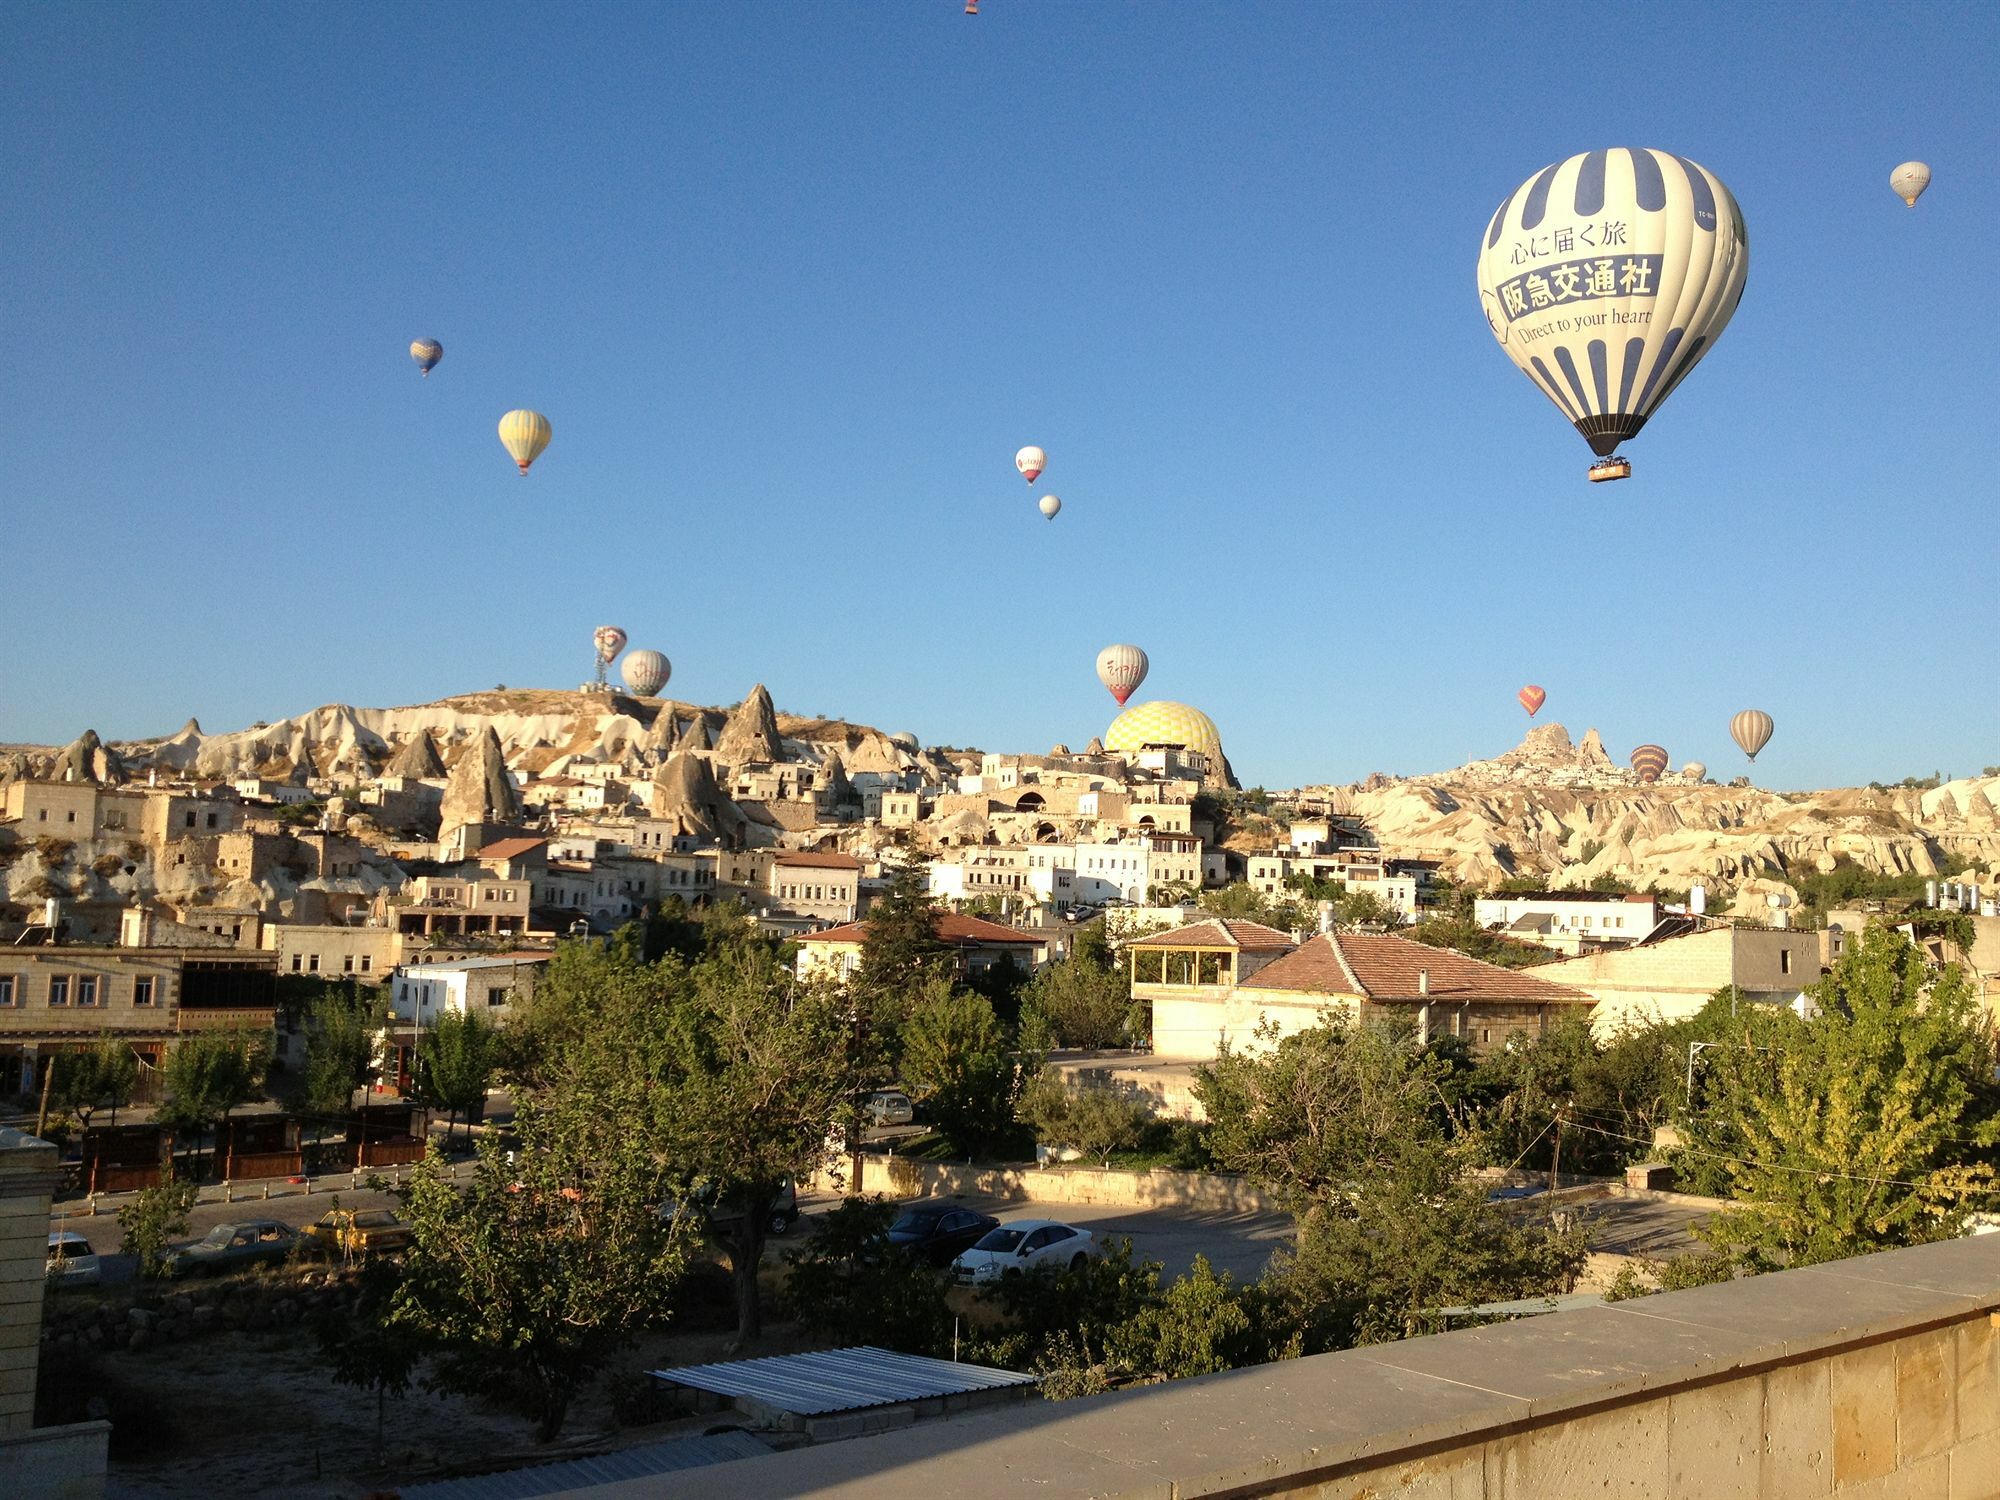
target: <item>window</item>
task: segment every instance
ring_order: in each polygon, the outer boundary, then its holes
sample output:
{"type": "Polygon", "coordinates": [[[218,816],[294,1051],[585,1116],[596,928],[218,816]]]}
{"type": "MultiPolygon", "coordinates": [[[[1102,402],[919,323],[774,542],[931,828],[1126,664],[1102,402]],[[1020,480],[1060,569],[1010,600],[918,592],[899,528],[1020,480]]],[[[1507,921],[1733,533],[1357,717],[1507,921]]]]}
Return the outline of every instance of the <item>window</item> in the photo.
{"type": "Polygon", "coordinates": [[[295,953],[291,957],[291,972],[296,973],[301,972],[303,967],[303,956],[299,954],[295,953]]]}
{"type": "Polygon", "coordinates": [[[76,1004],[80,1007],[96,1007],[99,1002],[99,978],[94,975],[77,976],[76,987],[76,1004]]]}
{"type": "Polygon", "coordinates": [[[320,966],[320,956],[316,953],[309,956],[309,972],[314,973],[319,972],[320,966]]]}
{"type": "Polygon", "coordinates": [[[37,820],[43,822],[47,821],[47,809],[38,809],[37,814],[37,820]]]}
{"type": "Polygon", "coordinates": [[[70,981],[68,976],[52,976],[49,982],[49,1004],[53,1007],[66,1007],[69,1003],[69,989],[70,981]]]}
{"type": "Polygon", "coordinates": [[[150,976],[142,976],[134,978],[133,993],[133,1003],[135,1007],[149,1007],[153,1005],[155,980],[150,976]]]}
{"type": "Polygon", "coordinates": [[[13,975],[0,975],[0,1007],[15,1007],[19,1002],[19,989],[17,977],[13,975]]]}
{"type": "Polygon", "coordinates": [[[210,829],[215,829],[218,825],[218,815],[215,811],[206,813],[205,826],[210,829]]]}
{"type": "Polygon", "coordinates": [[[364,973],[372,972],[372,957],[368,955],[363,955],[360,960],[360,971],[364,973]]]}
{"type": "Polygon", "coordinates": [[[73,824],[76,820],[76,814],[73,809],[66,814],[66,821],[73,824]]]}
{"type": "Polygon", "coordinates": [[[1780,950],[1779,959],[1780,973],[1789,975],[1792,971],[1792,961],[1793,955],[1790,949],[1780,950]]]}
{"type": "Polygon", "coordinates": [[[343,957],[343,973],[354,973],[354,956],[350,954],[343,957]]]}
{"type": "Polygon", "coordinates": [[[189,810],[184,813],[184,828],[192,829],[196,827],[196,814],[194,810],[189,810]]]}

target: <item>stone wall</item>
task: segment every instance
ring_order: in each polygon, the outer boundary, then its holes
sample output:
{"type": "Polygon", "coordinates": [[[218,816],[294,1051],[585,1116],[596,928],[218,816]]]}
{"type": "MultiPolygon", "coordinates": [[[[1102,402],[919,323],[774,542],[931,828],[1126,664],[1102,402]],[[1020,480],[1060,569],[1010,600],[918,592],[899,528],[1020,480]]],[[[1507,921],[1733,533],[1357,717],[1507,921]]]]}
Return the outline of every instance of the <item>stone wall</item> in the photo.
{"type": "MultiPolygon", "coordinates": [[[[674,1475],[679,1500],[748,1495],[843,1500],[1000,1500],[1015,1496],[1090,1496],[1102,1500],[1175,1500],[1191,1496],[1489,1500],[1622,1496],[1661,1500],[1788,1500],[1912,1496],[1978,1500],[2000,1491],[2000,1239],[1987,1235],[1691,1290],[1061,1403],[1038,1403],[674,1475]]],[[[661,1481],[649,1478],[570,1492],[608,1500],[658,1495],[661,1481]]]]}

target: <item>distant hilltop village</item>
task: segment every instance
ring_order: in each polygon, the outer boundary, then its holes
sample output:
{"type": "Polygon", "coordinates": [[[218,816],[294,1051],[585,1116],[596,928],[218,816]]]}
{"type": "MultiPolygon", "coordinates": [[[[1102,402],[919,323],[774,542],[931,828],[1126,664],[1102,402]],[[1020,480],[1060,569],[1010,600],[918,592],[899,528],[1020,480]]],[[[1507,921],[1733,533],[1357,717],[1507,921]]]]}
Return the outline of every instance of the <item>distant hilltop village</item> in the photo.
{"type": "Polygon", "coordinates": [[[90,731],[62,749],[12,748],[0,754],[0,937],[60,924],[69,942],[200,942],[277,952],[279,972],[382,974],[413,953],[509,944],[614,928],[675,896],[692,905],[735,898],[771,930],[797,935],[856,918],[889,867],[926,858],[933,892],[950,903],[1027,921],[1119,904],[1174,902],[1238,879],[1272,893],[1301,878],[1369,891],[1413,921],[1438,876],[1476,887],[1523,875],[1577,888],[1605,875],[1664,889],[1697,885],[1753,914],[1792,880],[1848,861],[1871,873],[1929,875],[2000,868],[2000,777],[1955,781],[1932,788],[1782,794],[1710,782],[1696,765],[1646,786],[1606,754],[1594,730],[1576,744],[1561,725],[1537,726],[1514,751],[1439,774],[1247,797],[1238,792],[1215,725],[1195,708],[1160,702],[1135,705],[1079,753],[1059,744],[1043,755],[947,750],[845,721],[780,715],[762,685],[728,711],[618,693],[497,690],[392,710],[332,706],[232,733],[208,735],[193,721],[164,739],[106,744],[90,731]]]}

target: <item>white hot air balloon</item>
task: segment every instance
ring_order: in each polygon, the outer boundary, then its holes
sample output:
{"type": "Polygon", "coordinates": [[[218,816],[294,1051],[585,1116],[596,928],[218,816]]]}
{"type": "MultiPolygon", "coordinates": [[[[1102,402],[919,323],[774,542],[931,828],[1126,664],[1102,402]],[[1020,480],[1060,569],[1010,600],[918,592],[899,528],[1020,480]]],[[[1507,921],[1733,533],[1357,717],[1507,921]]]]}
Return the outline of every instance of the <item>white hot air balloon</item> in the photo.
{"type": "Polygon", "coordinates": [[[620,665],[621,676],[628,689],[639,696],[656,696],[671,677],[671,664],[665,655],[653,649],[639,649],[627,653],[620,665]]]}
{"type": "Polygon", "coordinates": [[[1591,479],[1623,478],[1631,471],[1616,447],[1638,433],[1722,333],[1741,299],[1747,276],[1747,233],[1741,211],[1723,182],[1701,165],[1662,150],[1616,148],[1587,152],[1547,167],[1520,185],[1496,210],[1482,239],[1476,274],[1482,306],[1494,334],[1510,358],[1561,411],[1599,455],[1591,479]]]}
{"type": "Polygon", "coordinates": [[[1034,483],[1047,466],[1047,456],[1044,450],[1036,445],[1023,446],[1018,452],[1015,459],[1016,467],[1030,484],[1034,483]]]}
{"type": "Polygon", "coordinates": [[[1895,168],[1890,175],[1890,186],[1909,207],[1914,208],[1918,198],[1926,191],[1931,179],[1931,169],[1921,161],[1907,161],[1895,168]]]}
{"type": "Polygon", "coordinates": [[[1769,714],[1757,709],[1746,709],[1735,714],[1731,721],[1731,736],[1752,762],[1769,741],[1774,731],[1774,721],[1769,714]]]}
{"type": "Polygon", "coordinates": [[[1143,683],[1150,669],[1146,653],[1138,646],[1120,643],[1108,646],[1099,653],[1096,664],[1097,676],[1122,708],[1131,695],[1143,683]]]}
{"type": "Polygon", "coordinates": [[[1045,494],[1038,502],[1038,509],[1045,518],[1052,521],[1060,511],[1063,503],[1059,497],[1053,494],[1045,494]]]}
{"type": "Polygon", "coordinates": [[[605,625],[594,628],[593,641],[599,663],[608,665],[624,647],[628,639],[627,633],[621,628],[614,625],[605,625]]]}

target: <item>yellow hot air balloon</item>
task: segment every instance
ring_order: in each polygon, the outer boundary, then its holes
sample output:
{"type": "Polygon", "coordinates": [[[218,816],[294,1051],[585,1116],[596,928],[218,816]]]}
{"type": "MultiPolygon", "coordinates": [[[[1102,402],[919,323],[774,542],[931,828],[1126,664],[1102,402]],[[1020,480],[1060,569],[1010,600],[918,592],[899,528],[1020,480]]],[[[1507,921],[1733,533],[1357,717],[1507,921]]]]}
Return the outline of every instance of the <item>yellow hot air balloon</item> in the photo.
{"type": "Polygon", "coordinates": [[[516,409],[503,416],[498,425],[500,440],[516,462],[522,476],[526,476],[532,463],[549,445],[552,435],[552,427],[548,419],[540,413],[524,409],[516,409]]]}
{"type": "Polygon", "coordinates": [[[1594,481],[1626,477],[1631,464],[1615,454],[1619,443],[1636,435],[1725,330],[1742,296],[1747,275],[1747,232],[1741,211],[1726,186],[1704,166],[1662,150],[1616,148],[1586,152],[1547,167],[1520,185],[1495,212],[1481,241],[1476,277],[1485,316],[1507,355],[1562,412],[1600,457],[1588,476],[1594,481]]]}

